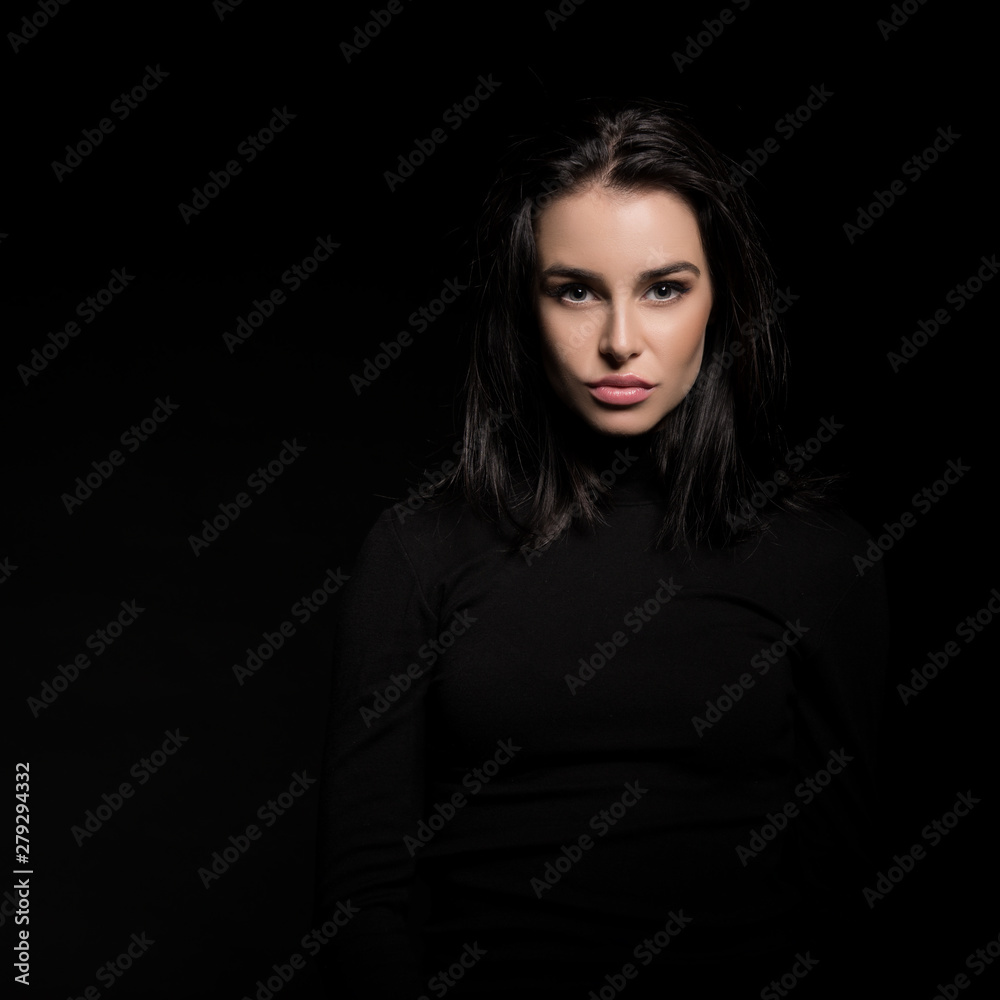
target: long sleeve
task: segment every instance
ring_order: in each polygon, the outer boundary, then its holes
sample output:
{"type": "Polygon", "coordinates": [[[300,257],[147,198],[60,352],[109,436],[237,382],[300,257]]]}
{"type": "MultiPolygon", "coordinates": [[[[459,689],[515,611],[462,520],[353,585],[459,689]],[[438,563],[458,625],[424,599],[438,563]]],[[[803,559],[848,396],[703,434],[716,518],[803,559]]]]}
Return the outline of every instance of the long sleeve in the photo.
{"type": "Polygon", "coordinates": [[[332,702],[322,773],[318,855],[317,925],[332,918],[341,902],[358,911],[323,949],[320,958],[331,995],[339,997],[413,997],[422,992],[415,953],[407,927],[415,863],[403,842],[422,806],[424,703],[430,672],[425,643],[437,633],[436,620],[420,588],[416,572],[398,536],[390,508],[380,516],[362,545],[339,612],[335,648],[332,702]]]}
{"type": "Polygon", "coordinates": [[[473,948],[479,954],[461,989],[473,996],[564,993],[568,987],[586,992],[678,907],[693,920],[659,966],[664,983],[684,965],[723,960],[736,967],[748,957],[815,934],[798,919],[844,901],[848,880],[869,862],[862,846],[876,801],[872,774],[887,647],[884,583],[880,567],[858,572],[851,557],[865,546],[866,530],[840,513],[777,519],[773,531],[735,551],[701,550],[693,557],[648,546],[662,515],[658,500],[642,498],[618,506],[607,524],[554,545],[535,562],[507,554],[500,534],[461,505],[419,511],[403,523],[387,509],[363,543],[339,611],[331,720],[323,768],[317,921],[334,920],[339,903],[358,911],[321,951],[332,996],[410,999],[433,992],[433,976],[473,948]],[[799,808],[778,844],[747,856],[744,848],[786,802],[799,808]],[[415,845],[414,832],[458,792],[462,802],[425,843],[415,845]],[[496,757],[500,740],[513,742],[517,756],[496,757]],[[585,841],[577,862],[566,851],[585,841]]]}
{"type": "Polygon", "coordinates": [[[883,709],[889,638],[884,572],[880,563],[857,574],[821,626],[810,637],[809,648],[796,672],[796,755],[797,771],[796,799],[803,811],[796,823],[801,854],[807,877],[827,908],[840,906],[856,894],[854,884],[872,862],[871,846],[877,823],[878,792],[875,775],[879,720],[883,709]]]}

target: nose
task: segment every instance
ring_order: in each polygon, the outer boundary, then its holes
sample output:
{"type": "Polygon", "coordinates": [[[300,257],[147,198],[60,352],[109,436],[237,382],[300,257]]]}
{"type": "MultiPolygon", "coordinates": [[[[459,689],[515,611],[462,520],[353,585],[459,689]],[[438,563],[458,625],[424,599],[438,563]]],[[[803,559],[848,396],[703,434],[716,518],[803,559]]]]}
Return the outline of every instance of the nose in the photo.
{"type": "Polygon", "coordinates": [[[627,303],[613,306],[606,319],[599,343],[599,351],[619,365],[640,354],[642,341],[639,318],[631,313],[627,303]]]}

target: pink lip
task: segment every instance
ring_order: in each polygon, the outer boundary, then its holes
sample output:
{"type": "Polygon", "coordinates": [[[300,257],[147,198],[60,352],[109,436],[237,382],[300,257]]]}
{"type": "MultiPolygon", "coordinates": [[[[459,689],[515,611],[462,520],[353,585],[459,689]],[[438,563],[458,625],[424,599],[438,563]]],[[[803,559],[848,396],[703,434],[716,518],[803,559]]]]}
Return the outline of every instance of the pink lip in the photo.
{"type": "Polygon", "coordinates": [[[639,402],[647,398],[653,390],[639,385],[627,386],[598,385],[588,387],[592,395],[602,402],[619,405],[626,405],[639,402]]]}
{"type": "Polygon", "coordinates": [[[649,383],[642,379],[634,375],[628,374],[615,374],[606,376],[587,385],[591,387],[603,386],[626,387],[638,386],[644,388],[652,388],[653,384],[649,383]]]}
{"type": "Polygon", "coordinates": [[[653,385],[633,375],[608,375],[596,382],[587,384],[593,396],[601,402],[617,405],[630,405],[641,401],[647,398],[653,390],[653,385]]]}

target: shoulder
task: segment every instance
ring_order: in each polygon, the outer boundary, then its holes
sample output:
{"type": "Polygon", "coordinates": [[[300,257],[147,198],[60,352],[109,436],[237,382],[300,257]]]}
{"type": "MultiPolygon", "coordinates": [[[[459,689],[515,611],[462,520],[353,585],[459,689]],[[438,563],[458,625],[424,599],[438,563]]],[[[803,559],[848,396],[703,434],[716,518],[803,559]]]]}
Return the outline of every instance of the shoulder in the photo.
{"type": "Polygon", "coordinates": [[[432,496],[405,503],[401,502],[384,507],[369,528],[358,555],[358,563],[380,562],[388,569],[392,565],[416,578],[425,593],[430,594],[435,587],[468,569],[505,558],[510,539],[510,530],[481,516],[463,499],[447,500],[432,496]]]}
{"type": "Polygon", "coordinates": [[[870,534],[869,530],[837,503],[800,510],[777,509],[768,515],[768,523],[759,540],[779,554],[817,569],[838,570],[846,564],[850,569],[850,577],[855,573],[854,556],[865,551],[870,534]]]}
{"type": "Polygon", "coordinates": [[[460,497],[446,497],[435,494],[395,503],[384,508],[379,515],[372,530],[377,530],[394,536],[402,548],[411,554],[435,552],[446,558],[450,556],[460,558],[479,550],[502,549],[508,540],[509,534],[500,523],[492,521],[476,512],[468,501],[460,497]]]}
{"type": "Polygon", "coordinates": [[[866,608],[866,614],[881,615],[885,604],[884,576],[881,561],[871,561],[866,556],[871,536],[869,530],[839,505],[832,504],[799,511],[776,509],[769,512],[767,528],[735,547],[732,556],[738,564],[743,581],[753,592],[772,597],[776,605],[801,614],[817,626],[839,617],[847,607],[866,608]]]}

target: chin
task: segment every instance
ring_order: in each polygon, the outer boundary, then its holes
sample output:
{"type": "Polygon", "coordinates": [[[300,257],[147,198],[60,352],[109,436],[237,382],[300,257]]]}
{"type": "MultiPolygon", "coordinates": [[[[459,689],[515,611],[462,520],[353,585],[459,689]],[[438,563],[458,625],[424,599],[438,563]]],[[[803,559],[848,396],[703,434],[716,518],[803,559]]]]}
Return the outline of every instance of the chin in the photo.
{"type": "Polygon", "coordinates": [[[635,437],[646,433],[656,428],[663,418],[663,414],[645,414],[625,412],[618,413],[596,412],[591,411],[579,413],[582,419],[594,430],[605,435],[615,437],[635,437]]]}

